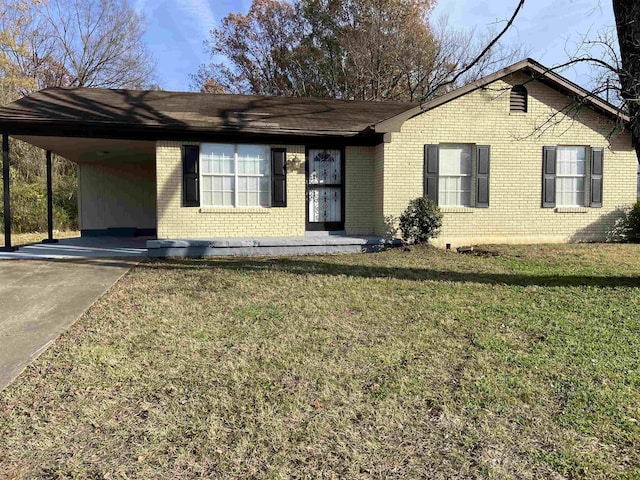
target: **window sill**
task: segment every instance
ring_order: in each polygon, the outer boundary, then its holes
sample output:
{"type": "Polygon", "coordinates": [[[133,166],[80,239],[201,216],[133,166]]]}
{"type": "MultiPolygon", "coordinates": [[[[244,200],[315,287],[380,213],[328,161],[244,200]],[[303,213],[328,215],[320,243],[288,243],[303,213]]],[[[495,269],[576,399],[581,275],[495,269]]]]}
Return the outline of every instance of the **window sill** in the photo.
{"type": "Polygon", "coordinates": [[[585,207],[556,207],[555,209],[555,213],[588,213],[589,209],[585,207]]]}
{"type": "Polygon", "coordinates": [[[443,213],[473,213],[475,208],[467,207],[442,206],[444,207],[440,207],[440,211],[443,213]]]}
{"type": "Polygon", "coordinates": [[[199,213],[215,213],[248,214],[246,213],[255,214],[268,214],[270,209],[266,207],[199,207],[199,213]]]}

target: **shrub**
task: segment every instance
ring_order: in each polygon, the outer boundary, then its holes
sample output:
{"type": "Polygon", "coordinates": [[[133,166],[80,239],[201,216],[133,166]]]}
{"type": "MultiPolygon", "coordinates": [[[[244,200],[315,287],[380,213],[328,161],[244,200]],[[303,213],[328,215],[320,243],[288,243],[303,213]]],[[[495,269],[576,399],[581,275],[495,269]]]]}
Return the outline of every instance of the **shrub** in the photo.
{"type": "Polygon", "coordinates": [[[74,230],[78,228],[78,210],[77,187],[77,178],[74,171],[72,174],[60,175],[56,178],[54,176],[53,194],[54,214],[55,228],[61,230],[74,230]]]}
{"type": "Polygon", "coordinates": [[[625,214],[621,222],[622,228],[624,232],[625,240],[632,242],[640,240],[640,200],[638,200],[625,214]]]}
{"type": "Polygon", "coordinates": [[[46,231],[46,221],[47,217],[46,202],[46,186],[40,183],[33,183],[15,182],[11,187],[11,212],[13,231],[16,233],[41,232],[46,231]]]}
{"type": "Polygon", "coordinates": [[[438,235],[442,222],[442,214],[436,203],[425,197],[421,197],[411,201],[406,209],[400,217],[399,227],[402,233],[402,237],[404,241],[417,244],[427,242],[430,238],[434,238],[438,235]]]}
{"type": "MultiPolygon", "coordinates": [[[[40,177],[33,182],[26,182],[12,169],[11,174],[11,196],[12,228],[14,233],[47,232],[47,206],[46,185],[40,177]]],[[[54,179],[53,192],[53,204],[54,228],[61,231],[75,229],[77,228],[77,182],[75,176],[62,176],[54,179]]],[[[2,201],[3,189],[0,183],[0,233],[4,231],[4,215],[2,201]]]]}
{"type": "Polygon", "coordinates": [[[640,241],[640,200],[638,200],[632,207],[626,216],[629,238],[630,241],[640,241]]]}
{"type": "Polygon", "coordinates": [[[612,227],[607,234],[607,240],[617,242],[636,242],[640,241],[640,199],[633,206],[617,209],[619,216],[612,227]]]}

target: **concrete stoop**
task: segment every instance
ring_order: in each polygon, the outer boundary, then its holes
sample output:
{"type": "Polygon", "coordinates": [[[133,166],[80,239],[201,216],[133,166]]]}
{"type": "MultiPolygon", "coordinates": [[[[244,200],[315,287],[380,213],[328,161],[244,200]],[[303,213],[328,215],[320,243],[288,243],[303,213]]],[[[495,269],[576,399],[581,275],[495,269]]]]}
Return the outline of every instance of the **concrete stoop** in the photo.
{"type": "Polygon", "coordinates": [[[197,257],[220,256],[266,256],[320,254],[355,253],[378,251],[388,246],[396,245],[396,242],[378,236],[341,236],[312,234],[304,237],[248,238],[179,239],[160,239],[147,241],[148,257],[197,257]]]}

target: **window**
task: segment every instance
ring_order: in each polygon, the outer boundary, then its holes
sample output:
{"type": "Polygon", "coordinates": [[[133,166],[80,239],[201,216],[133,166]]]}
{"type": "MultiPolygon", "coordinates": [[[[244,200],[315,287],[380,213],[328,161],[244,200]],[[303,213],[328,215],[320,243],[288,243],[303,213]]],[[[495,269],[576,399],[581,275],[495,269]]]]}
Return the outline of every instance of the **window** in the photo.
{"type": "Polygon", "coordinates": [[[601,208],[603,204],[603,180],[605,148],[601,147],[577,146],[543,146],[542,151],[542,208],[569,207],[584,207],[601,208]],[[585,195],[588,186],[589,196],[585,195]]]}
{"type": "Polygon", "coordinates": [[[527,92],[526,88],[522,85],[517,85],[512,88],[510,96],[510,112],[521,112],[526,113],[528,108],[528,101],[527,92]]]}
{"type": "Polygon", "coordinates": [[[423,195],[440,206],[459,207],[490,208],[490,153],[491,147],[487,145],[463,144],[424,144],[423,195]],[[475,192],[474,199],[471,198],[472,191],[475,192]]]}
{"type": "Polygon", "coordinates": [[[582,146],[557,146],[557,169],[556,192],[556,202],[557,206],[572,207],[576,206],[581,207],[585,205],[585,185],[586,163],[586,147],[582,146]]]}
{"type": "Polygon", "coordinates": [[[442,144],[439,148],[438,198],[439,205],[444,206],[471,206],[472,174],[472,158],[473,146],[470,144],[442,144]]]}
{"type": "Polygon", "coordinates": [[[236,207],[270,207],[270,165],[269,156],[270,150],[268,146],[263,146],[228,144],[202,144],[200,148],[202,206],[236,207]]]}

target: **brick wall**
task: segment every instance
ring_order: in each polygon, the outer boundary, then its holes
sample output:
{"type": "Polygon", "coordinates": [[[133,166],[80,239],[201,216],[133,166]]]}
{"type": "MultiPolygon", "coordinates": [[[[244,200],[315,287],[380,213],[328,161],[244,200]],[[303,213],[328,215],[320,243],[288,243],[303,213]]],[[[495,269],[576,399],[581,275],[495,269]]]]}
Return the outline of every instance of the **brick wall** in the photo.
{"type": "Polygon", "coordinates": [[[374,232],[383,235],[386,233],[387,228],[385,223],[384,210],[384,160],[385,144],[381,143],[375,147],[374,158],[374,188],[375,194],[373,214],[374,218],[373,224],[374,226],[374,232]]]}
{"type": "MultiPolygon", "coordinates": [[[[437,243],[465,244],[499,242],[556,242],[590,240],[602,240],[619,214],[618,207],[634,203],[636,196],[636,158],[627,132],[609,137],[614,130],[613,123],[584,106],[574,116],[560,113],[569,103],[568,99],[556,91],[536,81],[525,84],[529,95],[528,113],[509,113],[509,90],[511,86],[523,82],[523,77],[516,75],[452,101],[407,121],[399,133],[392,133],[389,142],[384,144],[384,170],[382,179],[376,178],[376,185],[384,184],[383,215],[400,215],[410,200],[423,194],[423,146],[427,144],[454,143],[491,145],[490,207],[486,209],[444,209],[444,225],[437,243]],[[581,145],[605,148],[603,183],[603,208],[570,209],[541,208],[542,146],[581,145]]],[[[380,224],[376,223],[376,233],[383,233],[380,224]]]]}
{"type": "Polygon", "coordinates": [[[375,147],[357,146],[359,147],[347,147],[345,153],[346,167],[345,178],[345,194],[346,198],[345,211],[345,229],[347,234],[358,235],[369,235],[373,233],[374,227],[375,177],[375,165],[374,161],[375,147]]]}
{"type": "MultiPolygon", "coordinates": [[[[287,148],[287,208],[226,208],[182,207],[182,177],[181,142],[159,141],[156,146],[157,182],[158,236],[164,238],[256,237],[267,236],[302,236],[305,232],[305,145],[271,145],[272,148],[287,148]]],[[[373,147],[346,147],[346,182],[345,227],[348,234],[367,234],[373,231],[372,209],[374,193],[373,182],[374,172],[373,147]]]]}

